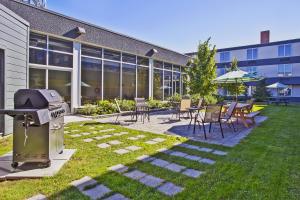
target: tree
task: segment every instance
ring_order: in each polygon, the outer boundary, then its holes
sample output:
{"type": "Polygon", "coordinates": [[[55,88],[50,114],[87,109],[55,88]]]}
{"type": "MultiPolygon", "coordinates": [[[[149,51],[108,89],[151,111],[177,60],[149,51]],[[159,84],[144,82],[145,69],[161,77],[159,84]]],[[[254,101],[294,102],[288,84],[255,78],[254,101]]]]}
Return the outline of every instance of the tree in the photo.
{"type": "MultiPolygon", "coordinates": [[[[234,94],[235,96],[238,95],[244,94],[246,90],[246,88],[244,84],[240,82],[236,83],[230,83],[222,84],[222,88],[226,89],[228,93],[232,95],[234,94]]],[[[238,64],[238,60],[235,58],[234,58],[230,65],[230,67],[225,70],[228,72],[235,71],[239,70],[238,64]]]]}
{"type": "Polygon", "coordinates": [[[260,81],[257,84],[256,89],[253,95],[253,96],[256,100],[257,101],[263,101],[267,100],[268,97],[270,97],[270,92],[267,90],[265,81],[264,79],[260,81]]]}
{"type": "Polygon", "coordinates": [[[216,86],[213,82],[217,75],[216,74],[216,69],[217,67],[215,62],[216,48],[217,47],[211,45],[210,42],[210,38],[208,39],[202,43],[200,42],[198,46],[198,51],[196,56],[191,61],[187,73],[189,77],[189,82],[188,80],[187,84],[189,88],[189,92],[191,95],[198,94],[203,97],[207,96],[211,96],[212,94],[216,93],[216,86]]]}

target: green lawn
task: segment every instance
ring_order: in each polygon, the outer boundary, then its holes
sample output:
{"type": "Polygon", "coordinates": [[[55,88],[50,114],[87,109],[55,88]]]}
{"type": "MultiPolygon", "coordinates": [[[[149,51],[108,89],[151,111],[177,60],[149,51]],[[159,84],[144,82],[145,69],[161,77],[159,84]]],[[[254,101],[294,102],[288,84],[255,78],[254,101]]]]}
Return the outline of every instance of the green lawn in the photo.
{"type": "MultiPolygon", "coordinates": [[[[92,124],[81,126],[83,123],[68,124],[70,130],[80,130],[80,132],[91,132],[89,127],[94,126],[96,130],[115,128],[113,132],[128,131],[129,135],[118,136],[88,143],[83,142],[83,138],[88,138],[92,136],[84,136],[80,138],[72,138],[68,135],[65,136],[66,148],[74,148],[78,151],[56,176],[37,180],[28,180],[0,182],[0,199],[24,199],[39,193],[45,194],[51,199],[88,199],[79,192],[76,188],[70,187],[69,183],[84,176],[89,176],[104,184],[114,191],[122,194],[128,198],[141,200],[146,199],[172,199],[136,181],[127,178],[117,173],[107,171],[108,167],[121,163],[130,167],[130,169],[136,168],[147,173],[164,179],[184,188],[183,192],[176,195],[173,199],[284,199],[300,199],[300,106],[270,106],[266,107],[260,106],[255,109],[262,109],[262,114],[270,118],[252,131],[250,135],[234,148],[230,148],[189,141],[183,138],[161,135],[159,137],[168,139],[166,141],[155,145],[148,145],[143,142],[153,138],[158,138],[157,134],[130,130],[119,126],[92,124]],[[205,171],[205,174],[196,179],[190,178],[181,174],[157,167],[135,160],[143,154],[154,155],[165,160],[170,161],[198,170],[205,171]],[[212,159],[218,161],[213,165],[208,165],[155,152],[163,147],[175,149],[191,154],[212,159]],[[220,156],[172,146],[179,141],[204,147],[208,147],[228,152],[227,156],[220,156]],[[117,155],[112,151],[130,145],[141,146],[142,150],[123,155],[117,155]],[[115,146],[110,149],[100,149],[96,145],[116,138],[124,143],[115,146]],[[137,141],[131,141],[126,138],[143,133],[146,137],[137,141]]],[[[0,140],[0,154],[9,151],[11,146],[11,137],[0,140]]],[[[108,133],[99,133],[93,135],[104,135],[108,133]]]]}

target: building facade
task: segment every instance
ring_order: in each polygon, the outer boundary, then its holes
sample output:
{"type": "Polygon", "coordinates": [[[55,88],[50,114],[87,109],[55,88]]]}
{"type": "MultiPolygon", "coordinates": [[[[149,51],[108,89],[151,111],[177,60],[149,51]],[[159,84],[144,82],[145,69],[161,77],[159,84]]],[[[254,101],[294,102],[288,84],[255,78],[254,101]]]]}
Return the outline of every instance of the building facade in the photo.
{"type": "MultiPolygon", "coordinates": [[[[27,70],[21,83],[9,93],[10,105],[4,105],[3,109],[13,107],[13,95],[16,90],[21,88],[56,89],[70,105],[72,109],[88,103],[94,103],[99,100],[119,98],[124,99],[132,99],[136,97],[143,97],[164,100],[176,93],[181,94],[187,93],[184,81],[186,75],[183,70],[190,58],[186,55],[122,34],[45,9],[36,7],[19,1],[11,0],[0,0],[0,5],[18,18],[24,21],[28,35],[22,35],[14,34],[14,38],[5,37],[0,43],[0,56],[4,50],[1,45],[5,44],[4,40],[11,42],[19,39],[22,43],[22,52],[24,62],[17,64],[27,70]]],[[[0,69],[22,72],[16,68],[5,63],[0,69]]],[[[9,28],[13,25],[8,24],[7,17],[1,17],[1,25],[9,28]]],[[[1,78],[1,81],[5,81],[5,86],[9,85],[8,78],[1,78]]],[[[5,132],[11,131],[11,125],[5,132]]],[[[13,78],[18,75],[12,74],[13,78]]]]}
{"type": "MultiPolygon", "coordinates": [[[[300,39],[287,40],[283,41],[269,42],[270,36],[270,31],[265,31],[261,33],[261,43],[252,45],[234,47],[228,48],[218,49],[215,59],[217,64],[217,75],[219,76],[224,74],[234,58],[238,59],[238,65],[241,70],[254,73],[265,78],[266,84],[268,85],[279,82],[288,86],[288,88],[276,90],[277,89],[271,89],[270,91],[273,96],[283,96],[293,101],[300,102],[300,39]]],[[[248,95],[252,95],[255,89],[255,85],[248,88],[248,95]]],[[[220,90],[221,95],[227,95],[226,91],[220,90]]],[[[193,56],[194,52],[187,55],[193,56]]]]}

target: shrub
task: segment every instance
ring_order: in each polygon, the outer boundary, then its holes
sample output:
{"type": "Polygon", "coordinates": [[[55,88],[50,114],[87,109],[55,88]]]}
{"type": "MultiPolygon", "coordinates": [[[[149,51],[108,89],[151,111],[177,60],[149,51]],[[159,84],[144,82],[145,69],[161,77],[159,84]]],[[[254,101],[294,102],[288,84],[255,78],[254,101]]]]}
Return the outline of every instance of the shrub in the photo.
{"type": "Polygon", "coordinates": [[[180,102],[182,98],[180,94],[175,93],[175,94],[167,99],[167,101],[174,102],[180,102]]]}
{"type": "Polygon", "coordinates": [[[113,103],[107,100],[102,100],[104,101],[98,101],[97,104],[97,114],[101,115],[102,114],[109,114],[116,113],[117,111],[117,106],[113,103]]]}
{"type": "Polygon", "coordinates": [[[160,100],[157,100],[149,99],[149,101],[147,102],[149,106],[151,109],[156,108],[160,108],[158,109],[165,108],[169,107],[168,102],[164,102],[160,100]]]}
{"type": "Polygon", "coordinates": [[[207,95],[209,96],[205,96],[204,99],[205,103],[208,104],[216,104],[218,101],[216,97],[211,95],[207,95]]]}
{"type": "Polygon", "coordinates": [[[131,100],[127,100],[123,99],[124,100],[117,100],[119,104],[121,110],[124,111],[131,111],[135,109],[135,101],[131,100]]]}
{"type": "Polygon", "coordinates": [[[91,104],[87,104],[82,107],[83,108],[78,109],[77,113],[85,115],[96,115],[97,113],[97,106],[91,104]]]}

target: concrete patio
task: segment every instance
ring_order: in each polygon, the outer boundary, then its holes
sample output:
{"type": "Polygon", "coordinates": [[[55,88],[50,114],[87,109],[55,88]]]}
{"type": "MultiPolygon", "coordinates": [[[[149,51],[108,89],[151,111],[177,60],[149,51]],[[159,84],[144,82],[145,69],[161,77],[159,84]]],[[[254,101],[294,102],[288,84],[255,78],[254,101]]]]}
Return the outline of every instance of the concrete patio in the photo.
{"type": "MultiPolygon", "coordinates": [[[[211,133],[208,133],[208,125],[206,125],[207,135],[207,139],[205,140],[202,127],[200,131],[199,126],[196,126],[196,130],[193,134],[193,123],[189,127],[190,119],[188,118],[183,118],[179,121],[174,114],[173,116],[169,111],[159,112],[151,113],[150,118],[150,122],[147,120],[143,123],[140,119],[136,122],[132,122],[130,116],[123,116],[119,118],[120,124],[134,130],[146,131],[159,134],[165,134],[176,135],[189,138],[189,139],[208,143],[222,145],[232,147],[236,145],[251,132],[254,127],[259,125],[259,124],[268,118],[264,116],[258,116],[255,118],[256,124],[248,129],[241,124],[236,125],[237,131],[235,132],[225,124],[223,124],[224,138],[222,138],[220,129],[217,124],[212,126],[212,130],[211,133]]],[[[96,121],[103,123],[115,123],[115,117],[100,118],[96,121]]]]}

